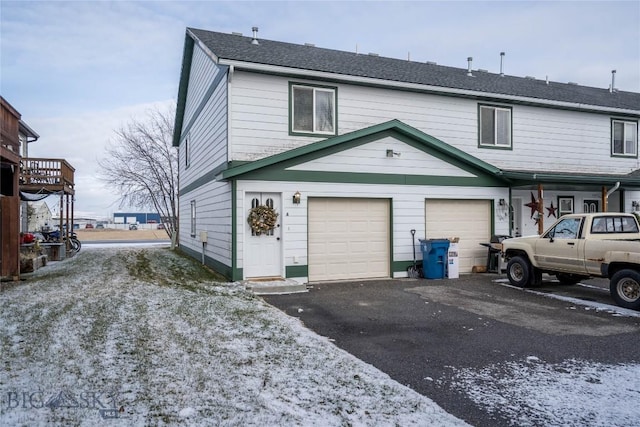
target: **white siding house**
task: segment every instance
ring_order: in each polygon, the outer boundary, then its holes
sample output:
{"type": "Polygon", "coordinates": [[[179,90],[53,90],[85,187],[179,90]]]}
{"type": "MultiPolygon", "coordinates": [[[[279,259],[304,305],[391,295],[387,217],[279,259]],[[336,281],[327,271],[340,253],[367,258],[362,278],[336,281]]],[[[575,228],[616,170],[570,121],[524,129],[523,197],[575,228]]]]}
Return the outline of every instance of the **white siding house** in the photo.
{"type": "Polygon", "coordinates": [[[44,227],[53,225],[53,220],[52,213],[50,209],[45,201],[39,202],[24,202],[30,204],[30,209],[26,209],[27,213],[26,217],[27,219],[27,231],[40,231],[44,227]]]}
{"type": "Polygon", "coordinates": [[[640,165],[638,159],[638,123],[640,116],[640,94],[529,79],[476,71],[469,77],[467,70],[271,41],[194,29],[187,28],[173,143],[179,148],[180,248],[231,279],[291,278],[301,282],[407,276],[407,268],[413,264],[413,229],[419,239],[459,237],[460,273],[487,262],[486,243],[495,235],[536,234],[539,226],[573,210],[640,210],[640,165]],[[248,217],[263,207],[278,218],[262,232],[248,217]]]}

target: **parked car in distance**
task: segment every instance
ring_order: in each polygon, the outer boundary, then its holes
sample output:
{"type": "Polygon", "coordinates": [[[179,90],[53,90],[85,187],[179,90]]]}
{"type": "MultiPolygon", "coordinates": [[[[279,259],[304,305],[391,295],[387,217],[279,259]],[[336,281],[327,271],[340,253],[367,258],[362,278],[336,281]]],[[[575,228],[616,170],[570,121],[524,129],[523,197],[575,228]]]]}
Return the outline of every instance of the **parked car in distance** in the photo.
{"type": "Polygon", "coordinates": [[[138,230],[138,226],[135,224],[130,224],[129,226],[129,230],[138,230]]]}
{"type": "Polygon", "coordinates": [[[103,224],[102,223],[98,223],[95,228],[98,229],[103,229],[105,228],[103,224]]]}
{"type": "Polygon", "coordinates": [[[93,229],[94,227],[94,225],[90,223],[88,223],[85,225],[85,229],[93,229]]]}
{"type": "Polygon", "coordinates": [[[163,223],[159,223],[157,226],[157,228],[158,230],[165,229],[165,227],[163,223]]]}

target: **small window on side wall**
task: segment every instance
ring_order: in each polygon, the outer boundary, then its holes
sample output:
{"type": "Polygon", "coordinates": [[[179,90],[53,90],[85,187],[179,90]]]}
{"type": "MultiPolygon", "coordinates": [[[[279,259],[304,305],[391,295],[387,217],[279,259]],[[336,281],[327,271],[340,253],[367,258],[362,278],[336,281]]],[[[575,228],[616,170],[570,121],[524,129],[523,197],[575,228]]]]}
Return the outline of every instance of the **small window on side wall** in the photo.
{"type": "Polygon", "coordinates": [[[612,131],[611,150],[612,156],[638,157],[638,153],[637,149],[638,145],[638,122],[632,121],[617,120],[613,119],[611,122],[612,131]]]}
{"type": "Polygon", "coordinates": [[[190,202],[190,233],[191,237],[195,237],[196,235],[196,200],[195,202],[194,200],[190,202]]]}
{"type": "Polygon", "coordinates": [[[479,105],[479,146],[490,148],[504,148],[508,149],[512,148],[512,133],[511,118],[512,112],[511,108],[485,105],[479,105]]]}
{"type": "Polygon", "coordinates": [[[185,155],[185,168],[188,168],[190,165],[191,150],[190,143],[190,135],[188,134],[184,141],[185,155]]]}
{"type": "Polygon", "coordinates": [[[324,135],[336,135],[336,95],[337,89],[329,87],[318,87],[295,84],[290,84],[290,133],[295,134],[324,135]]]}

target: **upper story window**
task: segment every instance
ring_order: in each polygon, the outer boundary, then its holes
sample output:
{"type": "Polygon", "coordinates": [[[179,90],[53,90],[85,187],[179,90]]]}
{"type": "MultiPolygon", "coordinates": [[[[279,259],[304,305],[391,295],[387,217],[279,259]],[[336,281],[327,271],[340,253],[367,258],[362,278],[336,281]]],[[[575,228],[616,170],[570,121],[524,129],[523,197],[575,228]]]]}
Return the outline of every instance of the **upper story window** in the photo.
{"type": "Polygon", "coordinates": [[[512,148],[512,143],[511,108],[485,105],[479,105],[479,146],[483,147],[506,148],[512,148]]]}
{"type": "Polygon", "coordinates": [[[637,157],[638,153],[637,151],[638,143],[638,123],[634,121],[614,120],[612,122],[612,140],[611,145],[612,155],[617,156],[626,156],[637,157]]]}
{"type": "Polygon", "coordinates": [[[290,132],[293,134],[307,134],[336,135],[336,98],[337,88],[302,85],[298,84],[290,84],[290,132]]]}

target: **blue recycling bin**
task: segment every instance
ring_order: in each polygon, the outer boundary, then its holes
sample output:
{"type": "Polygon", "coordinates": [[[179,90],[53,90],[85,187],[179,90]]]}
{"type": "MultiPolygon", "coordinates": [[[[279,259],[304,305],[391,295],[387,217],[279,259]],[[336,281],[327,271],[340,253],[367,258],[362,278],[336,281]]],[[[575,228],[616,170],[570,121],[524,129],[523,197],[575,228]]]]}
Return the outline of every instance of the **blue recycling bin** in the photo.
{"type": "Polygon", "coordinates": [[[448,239],[429,239],[425,240],[420,240],[420,245],[423,256],[423,265],[424,277],[428,279],[441,279],[446,277],[447,254],[450,243],[448,239]]]}

